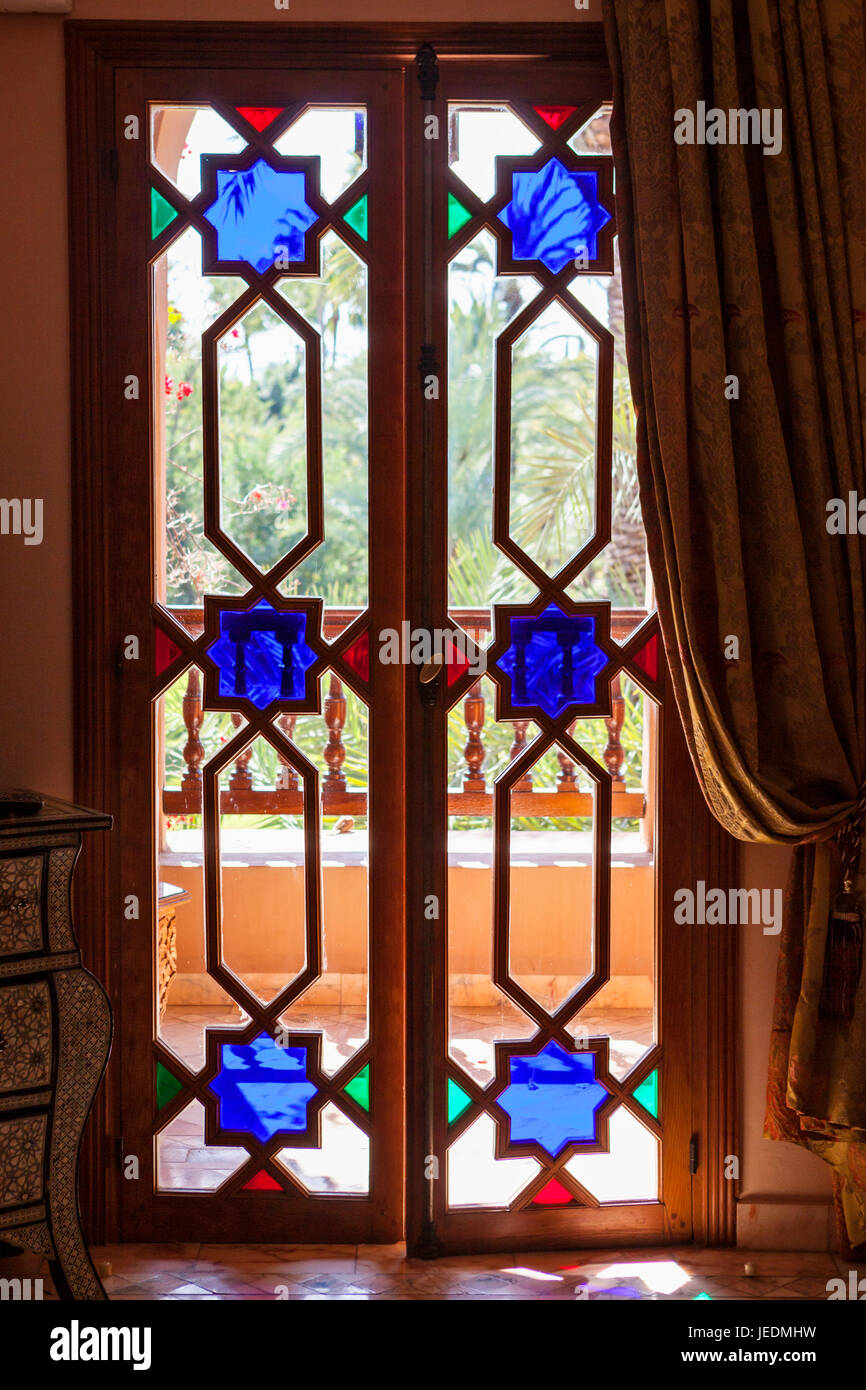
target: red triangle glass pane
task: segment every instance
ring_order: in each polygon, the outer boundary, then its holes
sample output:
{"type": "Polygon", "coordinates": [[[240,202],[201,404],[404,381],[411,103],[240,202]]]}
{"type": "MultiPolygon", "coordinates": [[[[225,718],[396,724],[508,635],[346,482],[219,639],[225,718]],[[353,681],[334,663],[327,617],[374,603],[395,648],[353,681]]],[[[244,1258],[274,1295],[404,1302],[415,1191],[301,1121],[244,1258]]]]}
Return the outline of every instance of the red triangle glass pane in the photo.
{"type": "Polygon", "coordinates": [[[556,1179],[552,1178],[546,1185],[533,1199],[533,1204],[546,1205],[561,1205],[575,1201],[573,1195],[556,1179]]]}
{"type": "Polygon", "coordinates": [[[285,108],[277,107],[239,107],[235,108],[244,119],[258,131],[264,130],[281,112],[285,108]]]}
{"type": "Polygon", "coordinates": [[[344,661],[365,681],[369,681],[369,631],[364,631],[342,654],[344,661]]]}
{"type": "Polygon", "coordinates": [[[446,644],[446,650],[447,686],[451,686],[464,674],[471,664],[469,659],[463,651],[453,642],[449,639],[446,644]]]}
{"type": "Polygon", "coordinates": [[[658,679],[658,635],[654,634],[640,650],[636,652],[633,659],[636,665],[645,672],[654,681],[658,679]]]}
{"type": "Polygon", "coordinates": [[[170,638],[164,632],[160,627],[155,627],[155,662],[156,674],[159,675],[181,655],[182,649],[170,638]]]}
{"type": "Polygon", "coordinates": [[[269,1174],[265,1170],[261,1170],[244,1185],[242,1190],[257,1191],[283,1191],[281,1185],[269,1174]]]}
{"type": "Polygon", "coordinates": [[[534,106],[534,110],[552,129],[557,130],[563,125],[576,110],[576,106],[559,105],[555,106],[534,106]]]}

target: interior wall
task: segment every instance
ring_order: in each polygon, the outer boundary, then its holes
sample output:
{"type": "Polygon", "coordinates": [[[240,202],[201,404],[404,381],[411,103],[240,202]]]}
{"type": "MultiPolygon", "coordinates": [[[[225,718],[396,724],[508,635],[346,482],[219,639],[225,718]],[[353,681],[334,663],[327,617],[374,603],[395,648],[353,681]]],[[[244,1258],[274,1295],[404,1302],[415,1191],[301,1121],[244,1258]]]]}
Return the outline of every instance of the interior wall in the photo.
{"type": "MultiPolygon", "coordinates": [[[[3,496],[44,499],[44,538],[40,546],[24,546],[22,537],[0,536],[0,686],[2,705],[0,785],[34,787],[59,796],[72,796],[72,656],[75,602],[71,593],[69,356],[65,101],[63,23],[60,17],[4,14],[0,18],[0,177],[6,194],[0,228],[0,271],[3,293],[4,372],[0,375],[0,490],[3,496]]],[[[761,1140],[764,1083],[777,939],[747,932],[743,940],[741,1041],[743,1102],[742,1167],[743,1193],[785,1195],[789,1200],[827,1198],[828,1174],[821,1162],[791,1146],[761,1140]]],[[[148,0],[147,19],[311,22],[419,19],[416,0],[371,0],[361,9],[349,0],[290,0],[289,11],[276,11],[271,0],[148,0]]],[[[573,0],[473,0],[472,21],[564,21],[599,20],[602,0],[589,0],[588,10],[577,11],[573,0]]],[[[784,851],[748,847],[742,857],[744,886],[783,886],[786,866],[784,851]]],[[[80,0],[72,18],[141,20],[142,0],[80,0]]],[[[432,21],[467,20],[466,0],[439,0],[424,13],[432,21]]],[[[93,381],[93,391],[110,391],[115,383],[93,381]]],[[[101,664],[106,654],[94,651],[89,658],[101,664]]]]}

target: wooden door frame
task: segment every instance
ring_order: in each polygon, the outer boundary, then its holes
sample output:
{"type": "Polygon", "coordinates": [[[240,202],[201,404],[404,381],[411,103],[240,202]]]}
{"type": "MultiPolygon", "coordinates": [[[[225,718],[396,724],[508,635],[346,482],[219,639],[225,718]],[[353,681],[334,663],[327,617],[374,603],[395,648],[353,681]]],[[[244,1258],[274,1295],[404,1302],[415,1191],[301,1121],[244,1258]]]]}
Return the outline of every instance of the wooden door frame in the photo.
{"type": "MultiPolygon", "coordinates": [[[[598,66],[607,63],[601,24],[371,24],[354,26],[310,23],[162,23],[71,21],[66,24],[69,194],[73,537],[73,593],[75,597],[74,739],[75,799],[111,811],[118,752],[111,728],[118,635],[110,627],[109,517],[111,512],[110,425],[99,391],[122,389],[104,330],[119,288],[106,273],[102,250],[111,242],[116,151],[104,134],[112,128],[116,69],[211,66],[272,68],[363,65],[370,68],[404,66],[426,40],[443,56],[513,56],[522,61],[577,60],[598,66]]],[[[693,1011],[693,1121],[701,1155],[693,1189],[693,1237],[711,1244],[731,1244],[735,1237],[734,1183],[722,1179],[724,1156],[736,1152],[736,935],[731,932],[692,933],[688,979],[693,1011]]],[[[120,1233],[119,1066],[115,1056],[92,1113],[81,1166],[81,1200],[90,1240],[116,1240],[120,1233]]],[[[122,975],[120,893],[109,836],[101,838],[81,860],[76,885],[81,942],[86,961],[117,1000],[122,975]]],[[[735,843],[708,814],[691,769],[676,719],[667,719],[664,754],[680,772],[685,793],[674,816],[685,857],[678,869],[678,885],[702,878],[724,889],[736,882],[735,843]]],[[[406,362],[409,439],[418,437],[417,361],[406,362]]],[[[408,938],[417,944],[419,888],[407,864],[408,938]]],[[[417,1245],[421,1220],[415,1183],[409,1182],[406,1236],[417,1245]]],[[[419,1000],[411,948],[406,986],[410,1016],[418,1017],[419,1000]]],[[[418,811],[409,782],[405,806],[407,835],[418,834],[418,811]]],[[[418,714],[417,694],[407,693],[406,736],[411,741],[418,714]]],[[[410,1096],[418,1083],[418,1048],[409,1054],[407,1079],[410,1096]]],[[[424,1161],[410,1142],[408,1164],[424,1161]]],[[[417,589],[409,598],[411,614],[417,606],[417,589]]],[[[408,531],[409,554],[418,537],[408,531]]]]}

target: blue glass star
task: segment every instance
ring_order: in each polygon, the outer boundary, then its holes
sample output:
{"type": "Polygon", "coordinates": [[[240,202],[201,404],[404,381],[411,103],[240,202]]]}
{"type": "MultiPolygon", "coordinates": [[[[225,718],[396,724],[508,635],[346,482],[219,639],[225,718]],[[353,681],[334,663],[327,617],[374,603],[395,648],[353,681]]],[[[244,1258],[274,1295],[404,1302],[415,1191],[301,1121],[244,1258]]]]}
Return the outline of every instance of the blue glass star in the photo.
{"type": "Polygon", "coordinates": [[[275,170],[263,159],[259,159],[247,170],[216,170],[217,197],[204,212],[204,217],[217,231],[217,254],[220,261],[245,261],[262,274],[280,257],[286,261],[302,261],[305,253],[305,233],[318,216],[306,203],[306,175],[300,171],[275,170]]]}
{"type": "Polygon", "coordinates": [[[511,678],[512,707],[538,707],[555,718],[571,704],[594,704],[596,700],[596,678],[609,659],[595,641],[595,616],[591,614],[565,614],[553,603],[541,615],[524,618],[511,616],[509,624],[510,645],[494,663],[511,678]]]}
{"type": "Polygon", "coordinates": [[[307,1048],[281,1048],[269,1035],[262,1034],[249,1045],[225,1044],[221,1045],[221,1068],[209,1087],[220,1099],[220,1125],[225,1130],[248,1132],[265,1142],[278,1132],[302,1133],[307,1127],[307,1104],[317,1093],[317,1089],[306,1077],[307,1048]]]}
{"type": "Polygon", "coordinates": [[[573,171],[566,168],[559,159],[551,158],[540,170],[512,173],[512,199],[498,215],[512,233],[513,260],[539,259],[555,274],[579,254],[584,254],[589,262],[598,256],[597,234],[611,219],[611,215],[598,201],[598,174],[594,171],[573,171]]]}
{"type": "Polygon", "coordinates": [[[225,609],[219,613],[220,636],[208,649],[208,654],[219,670],[219,692],[221,696],[246,698],[259,709],[264,709],[274,700],[299,700],[305,696],[305,671],[316,661],[316,655],[304,640],[307,616],[305,612],[276,610],[264,600],[246,613],[225,609]]]}
{"type": "Polygon", "coordinates": [[[552,1039],[541,1052],[533,1056],[519,1055],[510,1057],[510,1084],[498,1099],[499,1104],[511,1117],[511,1138],[512,1142],[535,1141],[554,1157],[570,1142],[596,1142],[596,1111],[609,1093],[595,1078],[595,1054],[591,1052],[568,1053],[552,1039]]]}

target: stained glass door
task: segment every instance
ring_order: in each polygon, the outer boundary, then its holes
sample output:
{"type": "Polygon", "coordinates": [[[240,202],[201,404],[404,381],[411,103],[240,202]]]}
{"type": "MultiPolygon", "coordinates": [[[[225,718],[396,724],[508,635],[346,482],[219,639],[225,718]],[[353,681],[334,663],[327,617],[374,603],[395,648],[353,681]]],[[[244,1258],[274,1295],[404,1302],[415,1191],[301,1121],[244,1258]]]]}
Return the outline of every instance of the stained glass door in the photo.
{"type": "Polygon", "coordinates": [[[371,634],[402,618],[401,449],[401,283],[390,273],[401,257],[400,220],[399,75],[350,72],[129,73],[118,83],[118,274],[128,293],[126,359],[137,372],[127,413],[138,423],[124,439],[130,513],[141,527],[150,497],[150,551],[117,566],[125,632],[140,633],[140,661],[124,663],[123,741],[132,797],[122,821],[126,999],[121,1043],[131,1079],[124,1102],[125,1235],[195,1239],[396,1239],[402,1231],[402,1011],[402,843],[399,738],[402,671],[370,662],[371,634]]]}
{"type": "Polygon", "coordinates": [[[695,1230],[692,1132],[720,1101],[701,1095],[715,1038],[702,1036],[713,950],[671,922],[674,887],[693,881],[706,822],[671,705],[641,526],[617,255],[618,223],[604,61],[442,59],[433,95],[397,41],[330,70],[316,42],[270,61],[253,34],[257,63],[119,64],[115,84],[110,253],[90,247],[90,273],[112,285],[104,332],[122,406],[105,406],[93,508],[106,534],[104,571],[91,579],[111,661],[94,680],[114,830],[108,946],[115,958],[118,1194],[123,1240],[408,1241],[413,1252],[689,1239],[695,1230]]]}
{"type": "Polygon", "coordinates": [[[430,162],[428,269],[434,308],[416,299],[416,334],[431,341],[443,399],[418,408],[419,429],[428,428],[434,583],[413,590],[418,621],[448,633],[435,694],[421,692],[413,742],[426,741],[431,811],[425,835],[433,846],[415,876],[410,952],[423,968],[413,999],[414,1128],[410,1130],[410,1168],[415,1174],[410,1240],[419,1252],[686,1237],[692,1232],[687,1121],[677,1100],[689,1087],[688,1002],[679,997],[669,934],[663,943],[659,904],[678,871],[675,848],[660,862],[670,802],[660,800],[666,745],[665,677],[646,559],[635,472],[635,426],[626,366],[606,77],[589,70],[441,63],[435,99],[424,109],[440,123],[430,162]],[[416,1046],[422,1019],[427,1052],[416,1046]]]}

